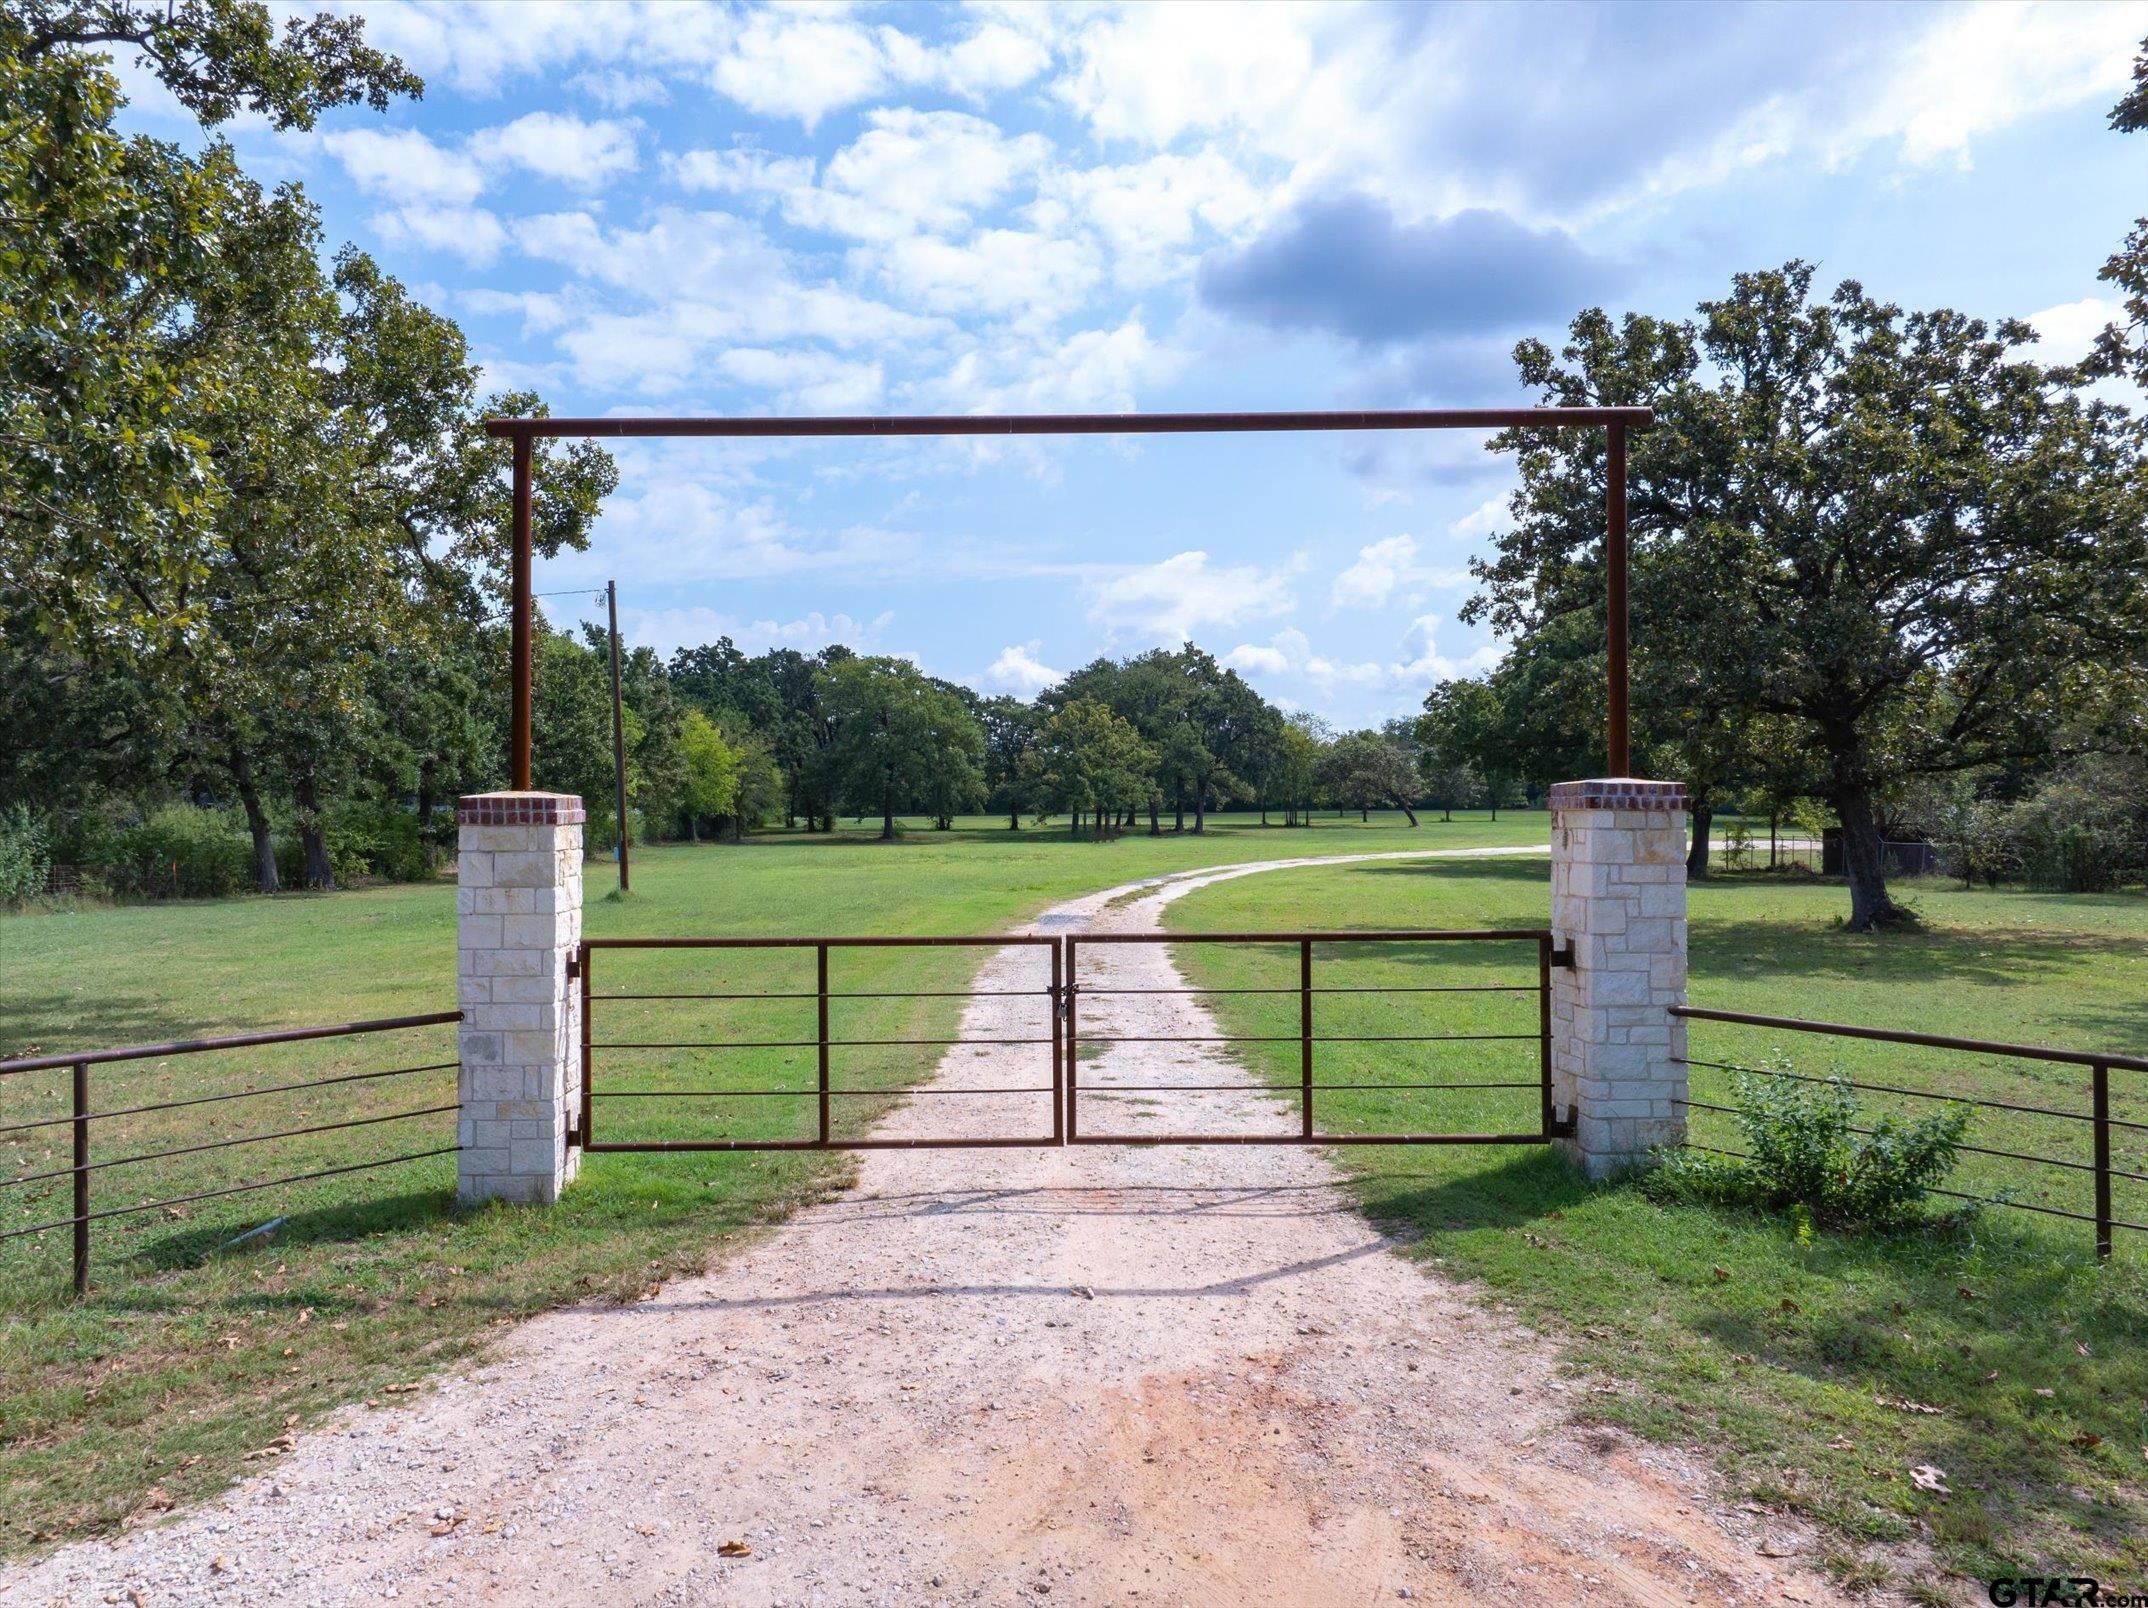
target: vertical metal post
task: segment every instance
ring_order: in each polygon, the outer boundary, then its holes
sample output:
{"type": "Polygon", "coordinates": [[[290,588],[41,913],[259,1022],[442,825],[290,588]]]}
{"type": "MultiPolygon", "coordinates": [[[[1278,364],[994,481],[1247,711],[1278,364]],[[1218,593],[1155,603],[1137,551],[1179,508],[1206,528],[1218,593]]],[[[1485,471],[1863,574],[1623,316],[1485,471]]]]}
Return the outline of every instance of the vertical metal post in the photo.
{"type": "Polygon", "coordinates": [[[1613,423],[1606,426],[1607,464],[1607,522],[1606,545],[1607,587],[1607,746],[1608,774],[1614,777],[1631,776],[1628,688],[1628,545],[1626,429],[1623,424],[1613,423]]]}
{"type": "Polygon", "coordinates": [[[620,891],[630,890],[628,803],[623,731],[623,706],[621,652],[616,600],[616,583],[609,580],[606,587],[609,620],[617,826],[617,854],[620,891]]]}
{"type": "Polygon", "coordinates": [[[1313,1092],[1313,998],[1311,990],[1312,944],[1310,939],[1301,939],[1299,961],[1301,1096],[1301,1138],[1310,1139],[1314,1132],[1313,1092]]]}
{"type": "Polygon", "coordinates": [[[1050,946],[1050,975],[1052,1139],[1055,1144],[1064,1144],[1064,1028],[1062,1013],[1064,1008],[1062,939],[1055,939],[1050,946]]]}
{"type": "Polygon", "coordinates": [[[1538,938],[1539,1053],[1541,1130],[1546,1137],[1554,1136],[1558,1127],[1558,1119],[1553,1097],[1552,1076],[1552,1021],[1551,998],[1552,936],[1543,935],[1538,938]]]}
{"type": "Polygon", "coordinates": [[[579,988],[581,1071],[579,1133],[576,1137],[577,1143],[585,1149],[592,1143],[593,1131],[591,981],[592,951],[586,941],[578,945],[577,966],[579,988]]]}
{"type": "Polygon", "coordinates": [[[89,1066],[87,1062],[75,1062],[72,1069],[73,1198],[72,1271],[74,1292],[78,1298],[86,1296],[88,1288],[90,1228],[89,1224],[90,1192],[89,1066]]]}
{"type": "Polygon", "coordinates": [[[532,439],[526,431],[518,431],[512,438],[511,671],[511,765],[514,790],[532,790],[532,657],[533,653],[532,534],[532,439]]]}
{"type": "Polygon", "coordinates": [[[818,1138],[821,1145],[829,1144],[831,1127],[830,1059],[829,945],[825,942],[816,944],[817,962],[817,1053],[818,1138]]]}
{"type": "Polygon", "coordinates": [[[2108,1107],[2108,1066],[2097,1062],[2092,1069],[2092,1101],[2094,1182],[2097,1256],[2106,1258],[2112,1253],[2114,1228],[2111,1199],[2110,1121],[2108,1107]]]}
{"type": "Polygon", "coordinates": [[[1065,997],[1065,1119],[1064,1142],[1071,1144],[1078,1140],[1079,1058],[1078,1017],[1078,939],[1068,935],[1065,940],[1066,954],[1065,997]]]}

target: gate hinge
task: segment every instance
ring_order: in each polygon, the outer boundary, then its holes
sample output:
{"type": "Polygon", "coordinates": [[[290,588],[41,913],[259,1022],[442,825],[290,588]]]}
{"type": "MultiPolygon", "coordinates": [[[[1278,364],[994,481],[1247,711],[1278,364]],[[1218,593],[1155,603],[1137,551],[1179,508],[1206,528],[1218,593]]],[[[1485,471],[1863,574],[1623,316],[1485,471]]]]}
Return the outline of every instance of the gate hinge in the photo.
{"type": "Polygon", "coordinates": [[[1553,948],[1550,953],[1550,964],[1556,968],[1574,970],[1575,962],[1575,953],[1573,945],[1569,944],[1562,948],[1553,948]]]}
{"type": "Polygon", "coordinates": [[[1051,997],[1053,1014],[1061,1020],[1066,1019],[1070,1013],[1073,985],[1048,985],[1045,991],[1051,997]]]}
{"type": "Polygon", "coordinates": [[[568,981],[577,981],[581,974],[581,962],[579,954],[570,954],[567,959],[566,966],[566,977],[568,981]]]}

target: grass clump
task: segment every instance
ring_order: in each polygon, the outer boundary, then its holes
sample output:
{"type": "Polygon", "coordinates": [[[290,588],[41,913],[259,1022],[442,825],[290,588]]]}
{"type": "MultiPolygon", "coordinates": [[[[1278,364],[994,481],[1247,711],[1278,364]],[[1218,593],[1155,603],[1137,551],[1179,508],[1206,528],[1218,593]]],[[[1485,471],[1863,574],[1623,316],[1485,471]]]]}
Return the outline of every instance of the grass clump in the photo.
{"type": "Polygon", "coordinates": [[[1837,1075],[1818,1081],[1800,1075],[1785,1057],[1767,1057],[1755,1069],[1731,1074],[1732,1118],[1746,1141],[1747,1155],[1680,1148],[1663,1152],[1660,1165],[1641,1178],[1642,1192],[1659,1202],[1743,1207],[1790,1214],[1803,1231],[1815,1224],[1829,1228],[1891,1230],[1929,1223],[1925,1208],[1931,1191],[1953,1171],[1974,1109],[1957,1101],[1915,1119],[1883,1114],[1867,1126],[1850,1082],[1837,1075]]]}

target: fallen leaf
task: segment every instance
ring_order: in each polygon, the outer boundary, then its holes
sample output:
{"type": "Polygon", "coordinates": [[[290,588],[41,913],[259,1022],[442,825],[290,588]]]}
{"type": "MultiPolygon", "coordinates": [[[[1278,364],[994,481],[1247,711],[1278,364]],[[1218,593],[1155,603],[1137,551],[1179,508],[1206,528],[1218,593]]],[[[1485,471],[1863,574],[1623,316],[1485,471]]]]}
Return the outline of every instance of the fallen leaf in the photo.
{"type": "Polygon", "coordinates": [[[1914,1401],[1906,1398],[1893,1398],[1880,1396],[1875,1398],[1876,1404],[1900,1411],[1923,1415],[1936,1416],[1943,1416],[1943,1408],[1914,1401]]]}
{"type": "Polygon", "coordinates": [[[1794,1300],[1786,1297],[1780,1301],[1780,1309],[1783,1313],[1792,1315],[1800,1313],[1802,1309],[1794,1300]]]}
{"type": "Polygon", "coordinates": [[[1945,1482],[1946,1477],[1943,1471],[1929,1464],[1913,1466],[1911,1473],[1912,1480],[1917,1488],[1938,1494],[1952,1494],[1945,1482]]]}
{"type": "Polygon", "coordinates": [[[2051,1398],[2055,1396],[2055,1390],[2047,1387],[2037,1387],[2034,1391],[2035,1395],[2042,1398],[2051,1398]]]}
{"type": "Polygon", "coordinates": [[[2092,1449],[2103,1441],[2099,1433],[2084,1432],[2072,1438],[2071,1444],[2078,1449],[2085,1450],[2092,1449]]]}
{"type": "Polygon", "coordinates": [[[1728,1282],[1731,1278],[1731,1272],[1720,1265],[1716,1265],[1711,1269],[1716,1282],[1728,1282]]]}
{"type": "Polygon", "coordinates": [[[2085,1357],[2091,1356],[2092,1352],[2087,1343],[2080,1341],[2075,1341],[2075,1348],[2078,1354],[2085,1357]]]}
{"type": "Polygon", "coordinates": [[[1959,1298],[1966,1302],[1973,1302],[1976,1298],[1975,1292],[1968,1286],[1958,1286],[1956,1292],[1959,1298]]]}
{"type": "Polygon", "coordinates": [[[733,1539],[723,1542],[718,1549],[719,1555],[728,1558],[743,1558],[751,1555],[751,1547],[746,1541],[733,1539]]]}

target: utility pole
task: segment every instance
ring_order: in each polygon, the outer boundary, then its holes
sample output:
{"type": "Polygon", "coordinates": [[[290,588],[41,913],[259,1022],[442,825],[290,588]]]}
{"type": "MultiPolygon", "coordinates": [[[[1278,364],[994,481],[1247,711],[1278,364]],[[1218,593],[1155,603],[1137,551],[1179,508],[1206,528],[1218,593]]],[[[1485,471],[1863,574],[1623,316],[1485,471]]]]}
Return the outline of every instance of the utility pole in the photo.
{"type": "Polygon", "coordinates": [[[621,656],[615,581],[608,581],[606,589],[609,621],[617,817],[617,853],[620,891],[630,890],[629,831],[624,743],[621,656]]]}

